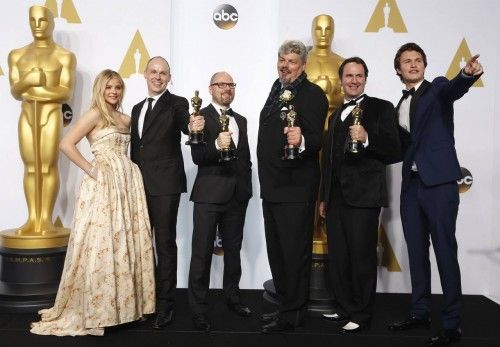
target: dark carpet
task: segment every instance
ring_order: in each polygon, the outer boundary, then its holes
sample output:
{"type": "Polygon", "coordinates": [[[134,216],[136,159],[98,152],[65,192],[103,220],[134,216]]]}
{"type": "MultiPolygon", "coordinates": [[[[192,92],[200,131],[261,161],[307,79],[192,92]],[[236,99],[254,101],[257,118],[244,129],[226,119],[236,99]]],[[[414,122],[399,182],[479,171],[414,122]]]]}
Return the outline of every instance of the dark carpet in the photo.
{"type": "MultiPolygon", "coordinates": [[[[339,334],[339,324],[324,321],[319,318],[308,317],[303,326],[291,332],[269,335],[264,335],[259,332],[261,324],[258,320],[260,313],[274,310],[274,307],[263,300],[261,290],[242,290],[242,301],[254,309],[253,317],[247,318],[238,317],[226,308],[221,290],[211,290],[209,316],[212,326],[212,331],[208,333],[199,332],[193,329],[187,303],[187,294],[185,289],[178,289],[174,322],[164,330],[156,331],[151,330],[152,316],[147,321],[133,323],[107,329],[103,337],[86,336],[82,337],[64,337],[40,336],[29,333],[29,323],[37,318],[36,313],[0,313],[0,346],[4,347],[31,346],[29,347],[50,346],[84,347],[89,346],[118,346],[122,347],[137,346],[147,347],[151,346],[214,347],[233,346],[237,347],[256,346],[269,346],[278,347],[293,346],[316,347],[322,346],[383,347],[403,347],[424,346],[428,337],[440,328],[439,321],[440,294],[433,296],[432,326],[430,330],[416,330],[408,332],[391,332],[387,330],[387,323],[404,318],[408,309],[410,298],[409,294],[378,294],[376,298],[373,320],[370,328],[355,335],[347,336],[339,334]]],[[[462,340],[450,346],[456,347],[500,347],[500,305],[482,296],[470,296],[464,296],[463,321],[462,327],[463,333],[462,340]]]]}

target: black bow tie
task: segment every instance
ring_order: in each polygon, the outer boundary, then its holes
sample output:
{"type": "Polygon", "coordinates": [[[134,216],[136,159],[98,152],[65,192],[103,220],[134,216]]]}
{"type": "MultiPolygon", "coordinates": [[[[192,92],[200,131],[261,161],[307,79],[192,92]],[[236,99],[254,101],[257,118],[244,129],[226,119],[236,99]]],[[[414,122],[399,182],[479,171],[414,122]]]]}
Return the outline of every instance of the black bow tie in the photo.
{"type": "MultiPolygon", "coordinates": [[[[225,114],[228,116],[232,116],[233,114],[233,110],[230,108],[229,108],[225,110],[225,114]]],[[[223,109],[219,109],[221,110],[221,115],[223,110],[223,109]]]]}
{"type": "Polygon", "coordinates": [[[407,98],[411,95],[412,96],[415,92],[415,88],[412,88],[408,90],[402,90],[402,98],[403,100],[407,98]]]}
{"type": "Polygon", "coordinates": [[[343,110],[350,106],[356,106],[359,100],[363,98],[364,98],[365,95],[363,94],[357,97],[358,98],[353,99],[348,102],[344,103],[342,106],[342,110],[343,110]]]}

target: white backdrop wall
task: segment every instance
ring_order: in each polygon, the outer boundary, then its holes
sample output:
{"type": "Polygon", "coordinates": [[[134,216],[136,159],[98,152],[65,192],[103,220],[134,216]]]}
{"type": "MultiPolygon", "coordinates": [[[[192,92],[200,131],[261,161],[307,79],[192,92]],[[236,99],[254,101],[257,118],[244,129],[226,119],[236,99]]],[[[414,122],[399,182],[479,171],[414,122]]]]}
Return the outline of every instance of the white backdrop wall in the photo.
{"type": "MultiPolygon", "coordinates": [[[[499,125],[494,116],[500,112],[500,73],[495,60],[500,54],[500,44],[497,37],[500,26],[494,15],[500,12],[500,3],[493,0],[480,0],[473,2],[450,0],[435,1],[383,0],[315,0],[233,1],[229,2],[238,12],[238,23],[230,30],[219,29],[213,22],[213,11],[222,2],[211,0],[151,0],[144,2],[129,0],[109,0],[105,2],[94,0],[51,0],[65,6],[73,3],[82,23],[68,23],[63,17],[56,20],[55,40],[75,53],[78,61],[75,93],[70,103],[76,119],[88,106],[92,82],[96,74],[104,68],[119,70],[138,31],[146,50],[141,50],[141,57],[163,55],[170,61],[172,73],[171,91],[190,99],[195,89],[199,89],[205,106],[209,103],[208,85],[210,77],[216,71],[225,70],[231,73],[237,85],[234,109],[247,117],[250,147],[254,165],[253,178],[253,196],[248,208],[242,253],[242,288],[261,288],[262,282],[271,277],[267,260],[255,154],[259,112],[277,75],[275,66],[278,46],[286,39],[300,39],[311,46],[311,22],[314,16],[323,13],[330,14],[335,20],[334,51],[344,57],[358,55],[364,58],[370,69],[366,93],[398,102],[401,85],[393,70],[393,54],[401,44],[410,41],[418,42],[428,54],[426,77],[430,79],[447,72],[461,42],[465,39],[472,53],[479,53],[486,72],[481,79],[485,87],[474,88],[456,104],[455,126],[456,144],[461,165],[472,173],[473,183],[469,190],[462,194],[457,231],[464,293],[485,294],[500,302],[500,237],[496,229],[500,219],[498,215],[500,188],[496,181],[500,174],[500,166],[497,160],[500,150],[499,125]],[[391,16],[397,16],[397,9],[408,32],[365,32],[367,26],[375,12],[379,2],[391,5],[391,16]]],[[[0,113],[2,120],[0,131],[0,212],[0,230],[20,226],[26,218],[25,200],[22,190],[23,166],[18,151],[17,126],[20,104],[10,96],[7,57],[10,50],[23,46],[32,41],[28,23],[28,7],[35,4],[44,5],[45,1],[22,1],[7,2],[0,13],[0,30],[3,34],[0,44],[0,113]]],[[[402,272],[391,272],[380,266],[378,290],[388,292],[408,292],[410,288],[407,255],[399,217],[400,165],[393,165],[388,175],[391,182],[391,207],[383,212],[384,227],[402,272]]],[[[192,229],[192,204],[188,199],[196,172],[187,146],[183,150],[188,180],[188,194],[183,194],[178,219],[178,287],[187,287],[192,229]]],[[[75,195],[82,173],[63,156],[60,161],[61,187],[53,217],[60,217],[65,225],[71,225],[75,195]]],[[[145,97],[146,88],[144,80],[139,74],[124,76],[127,87],[123,111],[129,113],[133,104],[145,97]]],[[[222,257],[213,256],[211,287],[222,287],[222,257]]],[[[440,293],[439,279],[433,258],[433,292],[440,293]]],[[[90,157],[88,145],[84,140],[79,148],[90,157]]]]}

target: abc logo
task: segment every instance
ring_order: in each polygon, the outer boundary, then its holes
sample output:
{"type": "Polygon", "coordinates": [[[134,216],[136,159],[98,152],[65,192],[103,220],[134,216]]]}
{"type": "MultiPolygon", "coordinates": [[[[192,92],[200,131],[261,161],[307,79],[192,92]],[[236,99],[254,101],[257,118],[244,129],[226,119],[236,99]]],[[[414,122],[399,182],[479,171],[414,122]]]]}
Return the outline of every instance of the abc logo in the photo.
{"type": "Polygon", "coordinates": [[[468,191],[472,185],[473,183],[473,179],[472,175],[468,169],[461,167],[462,177],[463,178],[457,181],[459,188],[459,193],[464,193],[468,191]]]}
{"type": "Polygon", "coordinates": [[[72,120],[73,114],[73,112],[71,108],[68,104],[63,104],[62,107],[63,121],[63,125],[64,127],[70,124],[72,120]]]}
{"type": "Polygon", "coordinates": [[[224,255],[224,251],[222,245],[222,240],[220,236],[219,231],[217,230],[214,242],[214,248],[213,252],[215,255],[222,256],[224,255]]]}
{"type": "Polygon", "coordinates": [[[221,29],[227,30],[234,27],[238,21],[238,13],[234,7],[228,4],[222,4],[215,9],[213,13],[213,20],[216,25],[221,29]]]}

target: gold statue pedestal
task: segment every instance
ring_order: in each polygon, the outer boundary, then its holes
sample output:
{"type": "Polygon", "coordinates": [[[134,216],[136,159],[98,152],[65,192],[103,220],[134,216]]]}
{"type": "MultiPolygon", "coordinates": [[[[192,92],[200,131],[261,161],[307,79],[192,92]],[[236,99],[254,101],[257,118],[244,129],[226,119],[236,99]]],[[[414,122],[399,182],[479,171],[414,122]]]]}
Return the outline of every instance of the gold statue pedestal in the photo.
{"type": "Polygon", "coordinates": [[[56,227],[55,229],[45,233],[27,233],[19,234],[17,229],[11,229],[0,232],[0,311],[9,312],[35,312],[40,309],[52,306],[57,292],[63,267],[70,230],[63,227],[56,227]]]}

